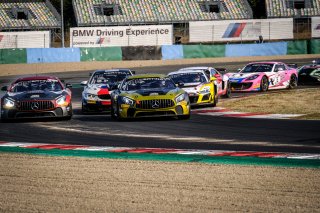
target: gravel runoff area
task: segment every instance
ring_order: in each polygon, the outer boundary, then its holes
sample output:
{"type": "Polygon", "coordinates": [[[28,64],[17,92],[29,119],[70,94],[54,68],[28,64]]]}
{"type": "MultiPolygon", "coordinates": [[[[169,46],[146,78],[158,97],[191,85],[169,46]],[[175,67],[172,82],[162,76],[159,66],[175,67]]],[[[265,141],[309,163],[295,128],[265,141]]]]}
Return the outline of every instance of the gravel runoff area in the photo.
{"type": "Polygon", "coordinates": [[[287,59],[296,59],[298,60],[312,57],[316,58],[320,58],[320,54],[307,55],[292,55],[270,56],[259,56],[251,57],[253,56],[241,57],[227,57],[213,58],[191,59],[169,60],[152,60],[130,61],[109,61],[105,62],[100,61],[88,62],[57,63],[48,63],[26,64],[0,64],[0,76],[20,75],[27,74],[38,74],[45,73],[77,71],[83,71],[100,69],[123,68],[129,68],[148,67],[157,66],[180,65],[202,64],[211,63],[226,63],[250,61],[259,61],[263,60],[274,61],[279,61],[287,59]]]}
{"type": "Polygon", "coordinates": [[[1,193],[0,206],[0,212],[319,212],[320,206],[320,169],[315,169],[244,166],[219,165],[192,163],[177,163],[146,161],[101,159],[70,157],[56,157],[0,153],[0,189],[1,193]]]}

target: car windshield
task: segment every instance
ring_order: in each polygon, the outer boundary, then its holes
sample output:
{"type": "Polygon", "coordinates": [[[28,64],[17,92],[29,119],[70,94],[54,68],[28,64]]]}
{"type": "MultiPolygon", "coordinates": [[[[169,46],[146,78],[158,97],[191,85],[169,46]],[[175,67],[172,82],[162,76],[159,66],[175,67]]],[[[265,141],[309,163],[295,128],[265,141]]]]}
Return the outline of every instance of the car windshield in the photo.
{"type": "Polygon", "coordinates": [[[306,67],[308,68],[303,68],[299,70],[299,74],[308,74],[308,75],[312,72],[318,68],[314,67],[306,67]]]}
{"type": "Polygon", "coordinates": [[[173,80],[175,84],[182,83],[186,84],[187,83],[202,83],[207,82],[207,80],[205,76],[202,72],[192,72],[188,73],[180,73],[169,75],[169,77],[173,80]]]}
{"type": "Polygon", "coordinates": [[[105,73],[98,73],[94,74],[89,83],[92,84],[115,84],[122,81],[124,79],[128,76],[128,73],[122,72],[107,72],[105,73]]]}
{"type": "Polygon", "coordinates": [[[271,72],[274,65],[272,64],[265,64],[260,63],[256,64],[250,64],[244,67],[244,69],[240,72],[244,73],[248,73],[261,72],[271,72]]]}
{"type": "Polygon", "coordinates": [[[14,84],[11,90],[13,92],[20,92],[35,91],[39,90],[48,91],[60,91],[63,89],[61,83],[54,79],[48,79],[46,80],[34,80],[20,81],[14,84]]]}
{"type": "Polygon", "coordinates": [[[143,89],[172,89],[176,88],[176,87],[173,81],[169,78],[155,78],[152,77],[148,78],[141,78],[129,79],[125,82],[123,84],[121,88],[122,90],[127,91],[131,91],[143,89]]]}

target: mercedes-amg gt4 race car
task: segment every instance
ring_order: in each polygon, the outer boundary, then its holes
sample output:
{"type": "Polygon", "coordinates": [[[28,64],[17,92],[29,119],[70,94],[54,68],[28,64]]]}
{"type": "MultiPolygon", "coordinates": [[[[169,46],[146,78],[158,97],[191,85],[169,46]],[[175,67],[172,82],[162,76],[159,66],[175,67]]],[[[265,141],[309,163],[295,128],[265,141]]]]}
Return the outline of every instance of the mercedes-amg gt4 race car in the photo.
{"type": "Polygon", "coordinates": [[[291,89],[297,87],[298,78],[298,74],[296,68],[292,68],[285,64],[281,62],[254,62],[248,64],[242,69],[237,73],[229,73],[230,84],[232,91],[260,91],[264,92],[270,89],[282,89],[287,88],[291,89]]]}
{"type": "Polygon", "coordinates": [[[155,117],[163,117],[161,116],[175,117],[179,119],[188,119],[190,116],[190,104],[188,96],[186,92],[175,85],[173,81],[165,75],[159,74],[144,74],[142,75],[136,75],[127,77],[111,95],[112,104],[111,115],[113,119],[122,120],[128,118],[155,117]]]}
{"type": "Polygon", "coordinates": [[[314,63],[317,61],[313,61],[313,64],[304,65],[299,68],[298,71],[299,84],[303,85],[308,84],[312,85],[312,84],[316,85],[314,84],[320,85],[320,61],[319,59],[319,63],[314,63]]]}
{"type": "Polygon", "coordinates": [[[190,100],[191,106],[208,105],[216,106],[218,100],[217,85],[217,81],[215,77],[208,77],[203,70],[198,70],[184,70],[168,73],[168,77],[172,79],[175,84],[187,92],[190,100]]]}
{"type": "Polygon", "coordinates": [[[226,70],[225,68],[221,68],[205,67],[188,67],[180,69],[177,71],[199,70],[203,71],[207,76],[209,79],[216,78],[217,91],[218,95],[223,97],[228,98],[230,97],[231,91],[228,75],[225,74],[226,70]]]}
{"type": "Polygon", "coordinates": [[[9,86],[2,87],[1,90],[6,92],[4,96],[1,99],[1,120],[5,121],[10,119],[25,118],[55,117],[60,118],[71,119],[72,115],[72,103],[71,98],[72,94],[70,89],[72,85],[68,84],[64,85],[57,77],[49,76],[34,76],[30,77],[26,77],[17,79],[9,86]]]}
{"type": "Polygon", "coordinates": [[[113,69],[111,70],[98,70],[91,74],[89,81],[84,81],[80,83],[85,87],[82,93],[82,113],[95,112],[99,112],[110,111],[111,105],[111,95],[112,91],[116,89],[122,80],[128,76],[132,76],[135,72],[128,69],[113,69]]]}

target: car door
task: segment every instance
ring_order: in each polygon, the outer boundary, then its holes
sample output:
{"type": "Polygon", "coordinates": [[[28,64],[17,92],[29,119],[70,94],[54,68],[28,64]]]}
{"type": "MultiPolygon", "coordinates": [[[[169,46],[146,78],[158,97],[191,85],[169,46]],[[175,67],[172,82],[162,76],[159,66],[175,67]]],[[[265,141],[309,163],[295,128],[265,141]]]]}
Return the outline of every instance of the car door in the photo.
{"type": "Polygon", "coordinates": [[[270,77],[269,75],[269,87],[276,87],[281,85],[279,84],[282,84],[286,77],[286,72],[287,70],[285,65],[283,64],[276,64],[274,68],[273,73],[270,77]]]}

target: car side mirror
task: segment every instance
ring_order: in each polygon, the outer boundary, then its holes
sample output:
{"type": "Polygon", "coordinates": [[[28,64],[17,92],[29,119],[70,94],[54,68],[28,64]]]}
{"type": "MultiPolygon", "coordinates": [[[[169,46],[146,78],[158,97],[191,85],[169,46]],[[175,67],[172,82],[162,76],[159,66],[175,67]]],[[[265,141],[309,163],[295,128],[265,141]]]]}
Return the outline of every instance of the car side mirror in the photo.
{"type": "Polygon", "coordinates": [[[72,88],[72,84],[68,83],[66,83],[66,88],[72,88]]]}
{"type": "Polygon", "coordinates": [[[8,86],[3,86],[2,88],[1,86],[1,91],[7,91],[8,90],[8,86]]]}
{"type": "Polygon", "coordinates": [[[183,82],[179,82],[175,85],[178,87],[180,87],[184,86],[184,83],[183,82]]]}
{"type": "Polygon", "coordinates": [[[79,84],[81,84],[81,86],[86,86],[88,82],[87,81],[83,81],[79,84]]]}
{"type": "Polygon", "coordinates": [[[241,68],[240,68],[236,71],[240,72],[241,70],[241,68]]]}
{"type": "Polygon", "coordinates": [[[136,73],[136,71],[132,71],[131,69],[131,72],[134,76],[136,73]]]}

